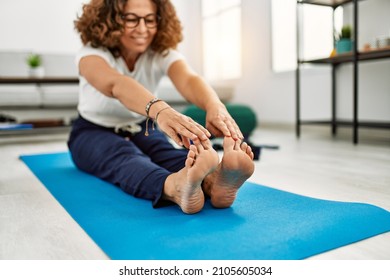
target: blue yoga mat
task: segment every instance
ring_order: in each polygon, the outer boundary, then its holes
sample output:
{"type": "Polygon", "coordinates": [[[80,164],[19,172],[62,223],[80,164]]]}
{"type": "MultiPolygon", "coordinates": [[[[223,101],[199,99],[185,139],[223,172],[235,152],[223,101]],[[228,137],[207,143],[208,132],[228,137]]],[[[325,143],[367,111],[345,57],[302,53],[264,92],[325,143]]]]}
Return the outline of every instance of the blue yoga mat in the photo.
{"type": "Polygon", "coordinates": [[[170,206],[157,209],[153,209],[150,201],[135,198],[124,193],[117,187],[80,171],[73,165],[69,153],[64,153],[20,156],[21,158],[52,194],[79,224],[110,258],[126,260],[272,260],[301,259],[389,231],[390,227],[390,212],[369,204],[339,202],[316,199],[282,191],[248,182],[240,189],[237,199],[232,207],[227,209],[213,209],[208,202],[200,213],[193,215],[184,215],[177,206],[170,206]]]}

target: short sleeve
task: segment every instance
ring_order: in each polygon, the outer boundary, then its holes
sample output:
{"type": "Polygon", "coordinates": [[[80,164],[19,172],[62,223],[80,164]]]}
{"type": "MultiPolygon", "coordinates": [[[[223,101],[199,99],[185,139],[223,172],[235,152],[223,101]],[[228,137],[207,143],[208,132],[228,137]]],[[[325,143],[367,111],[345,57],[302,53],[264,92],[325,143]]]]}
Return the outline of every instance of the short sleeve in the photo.
{"type": "Polygon", "coordinates": [[[168,71],[170,66],[175,62],[179,60],[185,60],[185,57],[179,52],[175,50],[169,50],[168,54],[166,56],[162,56],[160,63],[160,66],[164,73],[165,74],[167,74],[168,71]]]}
{"type": "Polygon", "coordinates": [[[82,58],[91,55],[95,55],[100,57],[104,59],[109,65],[113,65],[115,59],[114,58],[111,53],[107,50],[99,48],[94,48],[88,45],[84,46],[79,50],[79,51],[76,56],[75,61],[77,68],[79,63],[82,58]]]}

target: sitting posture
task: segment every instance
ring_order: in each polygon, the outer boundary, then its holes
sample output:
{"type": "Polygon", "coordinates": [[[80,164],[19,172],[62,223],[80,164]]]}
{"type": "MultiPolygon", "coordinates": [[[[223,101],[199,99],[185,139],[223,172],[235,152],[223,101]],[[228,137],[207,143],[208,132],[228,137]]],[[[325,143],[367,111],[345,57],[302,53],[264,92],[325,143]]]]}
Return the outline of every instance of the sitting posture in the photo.
{"type": "Polygon", "coordinates": [[[180,206],[183,212],[191,214],[198,212],[203,208],[206,196],[210,198],[212,205],[218,208],[230,207],[235,200],[238,189],[254,172],[253,153],[250,147],[244,142],[241,131],[217,95],[209,85],[189,67],[184,58],[175,48],[182,39],[181,25],[174,8],[169,0],[93,0],[84,6],[82,15],[74,22],[80,35],[83,45],[76,58],[79,72],[79,117],[74,121],[68,144],[75,165],[82,170],[118,186],[127,193],[140,198],[151,200],[154,208],[173,202],[180,206]],[[168,76],[183,97],[206,111],[206,128],[174,109],[165,102],[157,98],[154,94],[160,80],[164,75],[168,76]],[[220,160],[209,139],[212,135],[224,138],[224,156],[220,160]],[[169,141],[168,136],[181,148],[177,148],[169,141]]]}

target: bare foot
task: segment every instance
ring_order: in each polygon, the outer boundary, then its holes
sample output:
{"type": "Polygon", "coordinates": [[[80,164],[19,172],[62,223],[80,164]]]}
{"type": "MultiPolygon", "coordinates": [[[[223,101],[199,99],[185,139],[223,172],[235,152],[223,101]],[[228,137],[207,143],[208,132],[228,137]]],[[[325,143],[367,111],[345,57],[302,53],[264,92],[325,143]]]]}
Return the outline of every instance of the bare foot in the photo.
{"type": "Polygon", "coordinates": [[[221,162],[215,171],[206,178],[203,185],[203,189],[206,194],[210,196],[212,205],[217,208],[226,208],[232,205],[236,197],[237,192],[241,186],[254,172],[254,165],[253,161],[254,155],[250,147],[248,144],[239,140],[237,141],[230,137],[225,137],[223,142],[224,154],[221,162]]]}
{"type": "Polygon", "coordinates": [[[163,198],[174,202],[179,205],[184,213],[191,214],[199,212],[204,207],[204,194],[201,186],[202,182],[207,175],[214,171],[218,164],[219,160],[217,152],[212,147],[211,142],[208,140],[202,142],[196,141],[190,147],[185,164],[185,167],[178,172],[174,173],[167,177],[164,186],[164,193],[163,198]]]}

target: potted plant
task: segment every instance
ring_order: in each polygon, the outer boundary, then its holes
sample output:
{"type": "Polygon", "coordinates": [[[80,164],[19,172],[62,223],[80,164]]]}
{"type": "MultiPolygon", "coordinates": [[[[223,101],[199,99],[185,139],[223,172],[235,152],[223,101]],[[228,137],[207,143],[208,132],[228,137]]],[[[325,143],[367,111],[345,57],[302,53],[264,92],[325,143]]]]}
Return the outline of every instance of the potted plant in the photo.
{"type": "Polygon", "coordinates": [[[42,65],[42,60],[40,55],[33,53],[32,53],[27,57],[26,61],[28,65],[29,69],[29,75],[33,77],[43,77],[44,75],[44,69],[42,65]]]}
{"type": "Polygon", "coordinates": [[[352,28],[350,25],[347,25],[343,26],[341,31],[338,35],[336,39],[336,53],[339,54],[349,52],[353,51],[352,50],[353,45],[352,38],[352,28]]]}

